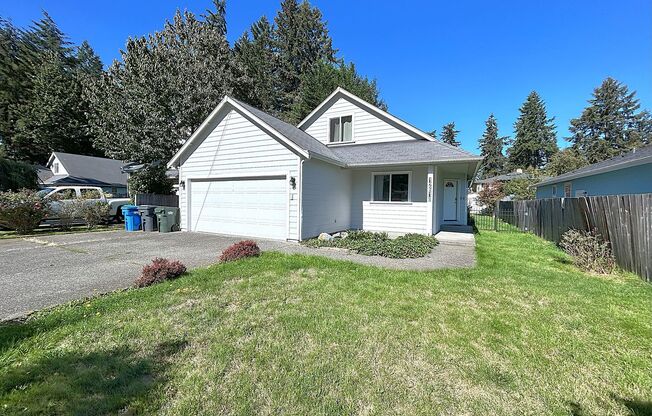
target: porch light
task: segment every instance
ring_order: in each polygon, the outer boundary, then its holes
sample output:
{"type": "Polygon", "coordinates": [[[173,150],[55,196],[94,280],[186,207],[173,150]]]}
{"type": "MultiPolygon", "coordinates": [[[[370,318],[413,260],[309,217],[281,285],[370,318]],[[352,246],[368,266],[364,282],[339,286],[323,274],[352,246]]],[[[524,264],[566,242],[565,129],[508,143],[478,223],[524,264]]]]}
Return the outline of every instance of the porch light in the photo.
{"type": "Polygon", "coordinates": [[[297,189],[296,188],[296,181],[295,177],[291,177],[290,180],[290,185],[293,190],[297,189]]]}
{"type": "Polygon", "coordinates": [[[185,190],[185,180],[181,180],[183,181],[180,181],[179,185],[182,190],[185,190]]]}

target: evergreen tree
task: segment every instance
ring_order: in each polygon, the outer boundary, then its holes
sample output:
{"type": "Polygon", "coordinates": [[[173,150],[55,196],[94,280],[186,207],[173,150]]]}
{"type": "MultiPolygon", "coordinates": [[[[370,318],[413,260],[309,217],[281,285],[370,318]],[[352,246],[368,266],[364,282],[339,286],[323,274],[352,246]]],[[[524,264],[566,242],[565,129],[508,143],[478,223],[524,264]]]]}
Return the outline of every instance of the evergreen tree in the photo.
{"type": "Polygon", "coordinates": [[[554,118],[548,118],[545,105],[543,101],[537,93],[533,90],[528,96],[526,100],[520,108],[520,114],[514,126],[515,130],[515,137],[508,151],[509,157],[509,163],[512,168],[540,168],[544,167],[552,155],[558,151],[556,140],[555,125],[553,124],[554,118]]]}
{"type": "Polygon", "coordinates": [[[440,140],[447,144],[459,147],[461,143],[456,140],[457,135],[460,131],[456,130],[454,121],[446,124],[442,127],[442,131],[441,135],[440,140]]]}
{"type": "Polygon", "coordinates": [[[35,163],[45,163],[53,151],[60,151],[81,154],[94,154],[92,144],[86,128],[86,120],[80,99],[81,95],[81,87],[57,54],[53,53],[45,59],[36,70],[32,77],[32,93],[30,99],[19,107],[17,111],[18,118],[11,148],[12,152],[17,158],[35,163]]]}
{"type": "Polygon", "coordinates": [[[569,130],[573,135],[568,139],[574,146],[590,163],[598,162],[612,157],[629,150],[651,142],[652,136],[652,122],[648,111],[638,111],[640,107],[635,91],[630,92],[627,86],[612,78],[608,78],[593,92],[593,96],[589,101],[589,106],[584,109],[580,117],[572,120],[569,130]]]}
{"type": "Polygon", "coordinates": [[[278,98],[279,93],[278,86],[278,59],[274,49],[274,29],[264,15],[250,27],[251,37],[249,32],[245,32],[234,44],[235,74],[238,79],[234,87],[234,94],[239,98],[264,111],[277,115],[280,109],[280,104],[278,98]]]}
{"type": "Polygon", "coordinates": [[[335,62],[335,51],[332,46],[332,42],[320,10],[312,6],[306,1],[299,3],[295,0],[283,0],[281,7],[275,18],[275,49],[278,55],[279,63],[278,81],[280,88],[279,98],[280,102],[280,113],[287,114],[287,119],[291,118],[290,112],[301,84],[302,76],[310,71],[317,64],[322,61],[335,62]]]}
{"type": "Polygon", "coordinates": [[[341,87],[361,98],[386,111],[386,104],[380,99],[378,89],[375,80],[370,80],[357,74],[355,67],[352,63],[348,65],[341,63],[336,65],[323,61],[315,66],[303,76],[300,88],[288,118],[295,124],[304,118],[338,87],[341,87]]]}
{"type": "MultiPolygon", "coordinates": [[[[114,62],[99,81],[88,84],[85,95],[92,105],[91,127],[96,136],[96,145],[113,158],[142,162],[167,161],[180,147],[226,94],[230,94],[233,83],[231,51],[226,38],[223,1],[217,1],[213,10],[199,20],[193,13],[177,11],[172,21],[166,22],[163,29],[146,37],[129,39],[122,55],[122,60],[114,62]]],[[[140,178],[146,184],[146,178],[140,178]]]]}
{"type": "Polygon", "coordinates": [[[0,17],[0,144],[1,148],[4,153],[10,153],[11,142],[15,129],[16,107],[25,100],[28,91],[29,85],[24,74],[26,69],[23,63],[20,59],[21,49],[21,32],[8,21],[0,17]]]}
{"type": "MultiPolygon", "coordinates": [[[[6,21],[0,22],[0,34],[6,42],[0,52],[0,66],[2,75],[0,99],[0,137],[4,150],[9,157],[34,163],[45,163],[51,151],[65,151],[84,154],[97,154],[91,144],[92,140],[88,133],[86,118],[87,109],[81,96],[81,81],[78,76],[78,65],[94,56],[99,61],[88,44],[83,44],[75,55],[75,50],[50,16],[45,12],[43,17],[34,23],[25,31],[16,29],[6,21]]],[[[101,61],[98,68],[101,72],[101,61]]]]}
{"type": "Polygon", "coordinates": [[[81,45],[77,49],[75,58],[76,60],[75,68],[81,73],[95,77],[99,77],[102,73],[103,69],[103,65],[100,59],[87,41],[83,41],[81,45]]]}
{"type": "Polygon", "coordinates": [[[496,119],[492,113],[485,123],[485,131],[479,141],[479,146],[483,157],[482,168],[482,173],[483,177],[492,177],[500,174],[504,171],[505,157],[503,154],[503,149],[506,137],[498,137],[498,128],[496,119]]]}

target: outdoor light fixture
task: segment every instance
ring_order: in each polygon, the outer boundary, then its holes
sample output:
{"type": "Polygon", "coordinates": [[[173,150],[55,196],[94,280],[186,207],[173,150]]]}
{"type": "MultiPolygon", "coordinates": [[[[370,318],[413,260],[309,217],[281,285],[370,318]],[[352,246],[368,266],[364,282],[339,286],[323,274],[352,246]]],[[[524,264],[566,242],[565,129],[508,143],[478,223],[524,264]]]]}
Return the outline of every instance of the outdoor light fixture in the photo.
{"type": "Polygon", "coordinates": [[[290,185],[293,190],[297,189],[296,188],[296,181],[295,177],[291,177],[290,180],[290,185]]]}
{"type": "Polygon", "coordinates": [[[180,181],[179,185],[182,190],[185,190],[185,181],[183,180],[181,181],[180,181]]]}

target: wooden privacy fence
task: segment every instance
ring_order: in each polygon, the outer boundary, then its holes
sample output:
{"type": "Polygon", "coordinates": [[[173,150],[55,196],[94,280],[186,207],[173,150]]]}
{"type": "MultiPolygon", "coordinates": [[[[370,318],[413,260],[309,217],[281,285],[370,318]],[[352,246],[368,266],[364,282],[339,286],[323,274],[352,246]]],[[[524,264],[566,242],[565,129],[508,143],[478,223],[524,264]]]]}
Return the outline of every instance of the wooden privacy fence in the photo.
{"type": "Polygon", "coordinates": [[[171,195],[149,194],[135,194],[134,200],[136,205],[152,205],[172,207],[179,207],[179,199],[178,195],[171,195]]]}
{"type": "Polygon", "coordinates": [[[652,281],[652,194],[638,194],[634,195],[619,195],[567,198],[556,198],[536,200],[500,202],[513,206],[513,217],[505,219],[520,230],[531,232],[545,239],[558,243],[563,233],[570,229],[575,229],[588,231],[595,229],[605,240],[610,242],[617,264],[624,269],[636,273],[647,281],[652,281]]]}

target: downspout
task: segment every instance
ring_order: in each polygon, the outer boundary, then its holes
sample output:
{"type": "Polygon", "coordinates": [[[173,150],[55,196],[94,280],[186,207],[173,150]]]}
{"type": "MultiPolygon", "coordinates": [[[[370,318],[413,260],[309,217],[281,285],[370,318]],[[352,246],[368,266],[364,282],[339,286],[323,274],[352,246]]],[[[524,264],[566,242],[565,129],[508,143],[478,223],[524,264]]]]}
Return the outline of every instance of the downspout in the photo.
{"type": "Polygon", "coordinates": [[[303,166],[306,159],[300,157],[299,170],[299,182],[298,199],[299,209],[298,222],[299,220],[298,229],[298,242],[302,241],[302,234],[303,212],[303,201],[302,197],[303,183],[303,166]]]}

